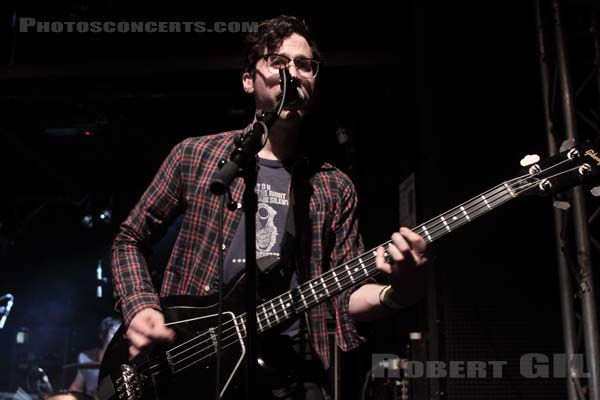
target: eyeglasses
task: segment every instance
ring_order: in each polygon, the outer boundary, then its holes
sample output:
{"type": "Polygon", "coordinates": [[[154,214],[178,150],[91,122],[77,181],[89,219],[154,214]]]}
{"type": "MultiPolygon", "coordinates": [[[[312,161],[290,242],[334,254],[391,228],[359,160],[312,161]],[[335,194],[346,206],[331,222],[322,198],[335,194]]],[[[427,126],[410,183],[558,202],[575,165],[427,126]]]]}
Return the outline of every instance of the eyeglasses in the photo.
{"type": "Polygon", "coordinates": [[[309,79],[313,79],[316,77],[319,70],[320,62],[316,60],[307,58],[299,57],[293,60],[284,55],[276,54],[266,54],[262,56],[266,61],[269,72],[273,74],[279,73],[279,70],[286,68],[293,62],[299,76],[309,79]]]}

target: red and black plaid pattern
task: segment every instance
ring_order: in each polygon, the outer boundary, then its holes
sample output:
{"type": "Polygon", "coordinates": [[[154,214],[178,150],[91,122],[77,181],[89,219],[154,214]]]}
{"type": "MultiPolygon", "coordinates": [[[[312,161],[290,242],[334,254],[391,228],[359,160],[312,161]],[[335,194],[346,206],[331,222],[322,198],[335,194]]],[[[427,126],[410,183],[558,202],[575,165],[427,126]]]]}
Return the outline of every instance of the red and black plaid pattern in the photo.
{"type": "MultiPolygon", "coordinates": [[[[162,237],[169,224],[176,216],[183,214],[183,222],[166,269],[160,295],[211,295],[218,289],[218,251],[226,251],[238,226],[242,211],[226,211],[223,234],[225,249],[220,250],[217,242],[218,234],[219,199],[210,192],[209,185],[220,159],[226,159],[234,148],[233,138],[240,130],[213,135],[186,139],[173,148],[140,200],[123,223],[114,241],[112,251],[112,263],[115,294],[127,325],[135,314],[146,307],[160,309],[158,296],[153,287],[146,259],[152,245],[162,237]]],[[[313,191],[310,200],[310,225],[312,233],[309,243],[310,262],[303,275],[309,279],[319,276],[330,266],[336,266],[355,257],[364,250],[359,233],[356,210],[357,200],[354,186],[347,176],[330,164],[322,164],[309,181],[313,191]]],[[[330,300],[337,326],[337,335],[341,349],[346,351],[357,347],[363,339],[357,333],[348,309],[350,290],[330,300]]],[[[326,324],[326,302],[308,311],[307,322],[313,345],[327,368],[329,363],[329,347],[326,324]]],[[[234,199],[241,199],[243,181],[237,178],[231,186],[234,199]]]]}

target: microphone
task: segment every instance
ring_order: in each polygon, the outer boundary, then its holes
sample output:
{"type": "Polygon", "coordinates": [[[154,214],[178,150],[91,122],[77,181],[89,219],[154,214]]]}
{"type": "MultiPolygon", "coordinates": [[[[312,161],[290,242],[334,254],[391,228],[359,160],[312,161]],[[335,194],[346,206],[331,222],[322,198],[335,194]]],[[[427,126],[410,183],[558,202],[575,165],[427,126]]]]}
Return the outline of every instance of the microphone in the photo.
{"type": "Polygon", "coordinates": [[[300,104],[305,100],[305,96],[299,86],[299,80],[291,75],[288,68],[283,68],[279,70],[280,72],[280,80],[279,80],[282,93],[278,96],[278,100],[281,101],[284,91],[286,94],[285,99],[283,99],[283,106],[300,104]]]}
{"type": "Polygon", "coordinates": [[[2,312],[2,316],[0,319],[0,329],[4,328],[4,326],[9,315],[9,314],[14,302],[14,296],[11,294],[6,294],[1,298],[4,299],[8,299],[7,305],[5,307],[1,308],[2,312]]]}

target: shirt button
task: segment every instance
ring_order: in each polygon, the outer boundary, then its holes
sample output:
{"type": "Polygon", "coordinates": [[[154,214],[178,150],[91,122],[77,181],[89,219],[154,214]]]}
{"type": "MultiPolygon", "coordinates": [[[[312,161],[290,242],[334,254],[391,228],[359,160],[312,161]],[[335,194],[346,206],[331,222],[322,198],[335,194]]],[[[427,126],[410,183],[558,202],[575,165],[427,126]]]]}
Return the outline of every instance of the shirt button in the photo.
{"type": "Polygon", "coordinates": [[[204,288],[204,289],[206,292],[210,291],[210,286],[208,285],[207,284],[204,288]]]}
{"type": "Polygon", "coordinates": [[[222,250],[225,251],[227,247],[225,244],[222,244],[222,250]]]}

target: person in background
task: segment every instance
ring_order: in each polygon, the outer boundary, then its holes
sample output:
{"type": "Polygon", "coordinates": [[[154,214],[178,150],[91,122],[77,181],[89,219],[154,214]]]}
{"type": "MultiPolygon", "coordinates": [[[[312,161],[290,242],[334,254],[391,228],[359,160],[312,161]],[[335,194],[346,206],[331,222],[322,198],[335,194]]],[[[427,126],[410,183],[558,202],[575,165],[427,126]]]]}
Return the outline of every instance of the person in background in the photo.
{"type": "MultiPolygon", "coordinates": [[[[110,316],[103,319],[99,328],[99,335],[100,347],[93,348],[79,353],[77,361],[80,364],[99,364],[108,345],[121,324],[121,320],[110,316]]],[[[79,368],[75,377],[69,388],[69,391],[76,392],[81,392],[91,396],[95,395],[98,383],[99,372],[99,368],[79,368]]]]}

